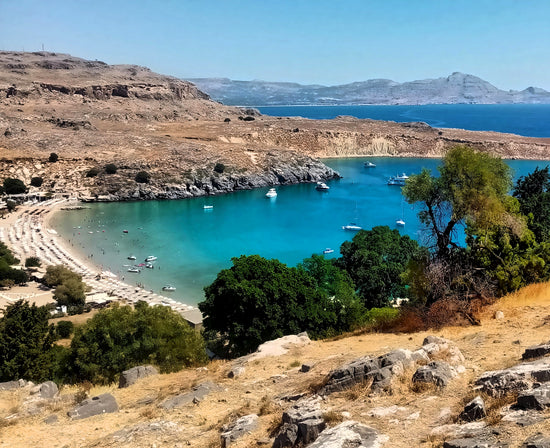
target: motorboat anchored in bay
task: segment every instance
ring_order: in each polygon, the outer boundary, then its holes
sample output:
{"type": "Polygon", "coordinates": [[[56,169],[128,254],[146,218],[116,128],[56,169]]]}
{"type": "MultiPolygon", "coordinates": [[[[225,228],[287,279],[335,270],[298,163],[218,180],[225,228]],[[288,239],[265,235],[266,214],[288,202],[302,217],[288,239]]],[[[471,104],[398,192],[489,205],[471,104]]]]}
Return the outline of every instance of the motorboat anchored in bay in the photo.
{"type": "Polygon", "coordinates": [[[152,255],[145,258],[145,262],[149,262],[157,260],[157,257],[152,255]]]}
{"type": "Polygon", "coordinates": [[[131,267],[126,271],[133,273],[139,273],[142,271],[137,267],[131,267]]]}
{"type": "Polygon", "coordinates": [[[387,184],[387,185],[404,186],[405,186],[406,180],[409,179],[409,175],[408,177],[404,172],[402,175],[393,176],[388,179],[387,184]]]}
{"type": "Polygon", "coordinates": [[[166,285],[162,287],[162,290],[165,291],[175,291],[176,289],[177,288],[171,285],[166,285]]]}
{"type": "Polygon", "coordinates": [[[329,191],[330,188],[326,183],[322,182],[317,182],[316,186],[316,190],[321,191],[329,191]]]}
{"type": "Polygon", "coordinates": [[[355,223],[350,223],[350,224],[343,226],[342,227],[343,230],[350,231],[357,231],[362,230],[362,227],[358,225],[355,223]]]}
{"type": "Polygon", "coordinates": [[[277,193],[275,188],[270,188],[268,192],[267,192],[265,196],[268,198],[273,198],[277,197],[277,193]]]}
{"type": "Polygon", "coordinates": [[[376,167],[376,164],[373,163],[369,161],[368,161],[364,163],[364,167],[367,168],[372,168],[376,167]]]}

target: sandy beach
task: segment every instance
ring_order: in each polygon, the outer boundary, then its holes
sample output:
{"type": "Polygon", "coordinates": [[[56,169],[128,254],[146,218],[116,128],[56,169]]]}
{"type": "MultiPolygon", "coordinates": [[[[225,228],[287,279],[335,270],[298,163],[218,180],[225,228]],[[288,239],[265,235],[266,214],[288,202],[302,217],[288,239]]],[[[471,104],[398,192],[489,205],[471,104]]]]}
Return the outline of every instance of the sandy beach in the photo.
{"type": "MultiPolygon", "coordinates": [[[[190,322],[195,323],[200,322],[200,311],[196,308],[176,301],[172,299],[123,282],[113,272],[103,271],[89,260],[85,260],[71,251],[71,246],[49,227],[49,220],[58,209],[65,207],[78,206],[80,202],[64,199],[52,199],[39,203],[22,205],[0,221],[0,241],[4,242],[23,263],[27,257],[34,256],[40,258],[43,266],[62,264],[81,275],[85,283],[91,288],[86,301],[100,303],[113,299],[128,304],[133,304],[140,300],[145,301],[152,305],[170,306],[190,322]]],[[[37,283],[25,287],[19,286],[0,292],[0,309],[22,298],[39,305],[53,302],[53,291],[42,289],[37,283]]]]}

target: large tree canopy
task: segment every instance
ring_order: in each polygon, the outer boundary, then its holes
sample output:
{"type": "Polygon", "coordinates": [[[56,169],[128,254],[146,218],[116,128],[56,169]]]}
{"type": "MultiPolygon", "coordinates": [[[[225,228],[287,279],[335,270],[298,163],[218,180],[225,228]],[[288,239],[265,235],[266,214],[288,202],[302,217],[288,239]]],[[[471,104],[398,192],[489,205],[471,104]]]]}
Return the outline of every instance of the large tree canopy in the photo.
{"type": "Polygon", "coordinates": [[[6,308],[4,315],[0,320],[0,381],[7,381],[16,380],[21,378],[38,382],[51,379],[53,371],[52,365],[54,334],[53,327],[48,326],[49,313],[44,308],[31,305],[25,301],[18,301],[6,308]]]}
{"type": "Polygon", "coordinates": [[[451,249],[458,247],[455,232],[458,223],[473,224],[479,232],[488,229],[496,224],[504,221],[507,214],[506,198],[512,184],[511,170],[502,159],[462,146],[451,149],[445,156],[442,164],[439,168],[440,176],[435,178],[427,168],[418,175],[411,176],[402,190],[407,201],[412,204],[419,203],[423,205],[423,209],[419,214],[420,220],[428,229],[435,240],[434,245],[438,256],[446,256],[451,249]]]}
{"type": "Polygon", "coordinates": [[[277,260],[268,260],[257,255],[232,258],[233,266],[229,269],[222,270],[212,284],[205,288],[205,300],[199,304],[199,308],[205,316],[203,323],[206,330],[217,335],[222,342],[225,354],[232,356],[244,355],[256,349],[263,342],[286,335],[306,331],[313,337],[322,335],[338,326],[338,314],[342,307],[340,303],[331,299],[316,286],[316,282],[304,269],[290,268],[277,260]]]}
{"type": "Polygon", "coordinates": [[[390,297],[404,296],[405,292],[405,286],[401,280],[401,275],[410,259],[418,254],[420,250],[418,243],[407,236],[401,236],[397,229],[391,229],[387,226],[378,226],[366,231],[364,230],[358,232],[351,241],[344,242],[341,247],[342,256],[338,261],[339,265],[348,272],[355,283],[358,294],[367,308],[387,306],[390,297]]]}

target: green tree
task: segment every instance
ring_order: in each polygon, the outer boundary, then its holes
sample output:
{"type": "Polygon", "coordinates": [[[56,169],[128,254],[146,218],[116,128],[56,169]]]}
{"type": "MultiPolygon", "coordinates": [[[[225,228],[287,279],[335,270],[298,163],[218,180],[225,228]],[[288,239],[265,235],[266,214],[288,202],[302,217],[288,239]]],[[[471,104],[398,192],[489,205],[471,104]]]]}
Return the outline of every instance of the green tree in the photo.
{"type": "Polygon", "coordinates": [[[19,301],[5,308],[4,316],[0,320],[0,381],[7,381],[16,380],[21,378],[38,382],[51,379],[54,369],[53,356],[53,349],[54,333],[53,326],[48,326],[48,313],[45,308],[32,305],[25,301],[19,301]]]}
{"type": "Polygon", "coordinates": [[[424,208],[419,214],[420,221],[425,225],[435,240],[434,246],[438,257],[445,256],[453,249],[458,249],[455,232],[458,224],[474,224],[478,231],[483,231],[504,220],[506,213],[505,200],[512,184],[511,171],[504,161],[488,154],[479,152],[464,146],[458,146],[448,151],[439,169],[440,177],[433,177],[428,169],[423,169],[421,173],[410,177],[402,191],[407,201],[412,204],[420,203],[424,208]]]}
{"type": "Polygon", "coordinates": [[[100,172],[98,168],[96,167],[94,167],[92,168],[86,172],[86,177],[92,178],[90,177],[96,177],[99,173],[100,172]]]}
{"type": "Polygon", "coordinates": [[[31,257],[27,257],[25,261],[25,267],[29,268],[30,267],[39,267],[41,266],[41,262],[39,258],[40,257],[32,256],[31,257]]]}
{"type": "Polygon", "coordinates": [[[149,183],[151,177],[149,173],[145,171],[141,171],[137,173],[135,177],[135,181],[139,183],[149,183]]]}
{"type": "Polygon", "coordinates": [[[49,287],[55,287],[65,282],[66,280],[73,279],[81,280],[82,278],[80,275],[72,271],[68,268],[62,265],[57,265],[53,266],[47,266],[43,281],[49,287]]]}
{"type": "Polygon", "coordinates": [[[521,213],[528,217],[528,226],[533,232],[538,242],[546,241],[550,241],[550,181],[549,166],[542,169],[536,168],[535,171],[519,178],[513,191],[513,196],[518,199],[521,213]]]}
{"type": "Polygon", "coordinates": [[[74,326],[73,322],[69,321],[59,321],[56,327],[56,331],[57,335],[61,338],[68,338],[73,334],[74,330],[74,326]]]}
{"type": "Polygon", "coordinates": [[[232,258],[233,266],[219,272],[214,282],[205,288],[205,301],[199,303],[199,308],[205,316],[203,324],[209,335],[217,335],[227,356],[240,356],[255,350],[261,343],[290,334],[296,334],[306,330],[313,338],[332,332],[338,323],[338,319],[335,302],[330,301],[324,293],[316,287],[315,281],[304,269],[290,268],[277,260],[268,260],[257,255],[232,258]]]}
{"type": "Polygon", "coordinates": [[[59,157],[58,156],[56,153],[51,153],[48,160],[49,162],[53,163],[57,162],[59,157]]]}
{"type": "Polygon", "coordinates": [[[159,367],[161,372],[173,372],[185,367],[203,364],[207,359],[203,340],[199,333],[192,329],[178,313],[167,307],[158,306],[150,307],[144,302],[137,302],[135,309],[127,306],[102,310],[84,325],[77,329],[72,341],[68,361],[68,378],[73,382],[88,380],[94,383],[110,383],[116,380],[121,372],[134,366],[146,363],[153,364],[159,367]]]}
{"type": "Polygon", "coordinates": [[[31,180],[30,185],[34,187],[38,187],[42,186],[43,182],[43,178],[41,177],[32,177],[31,180]]]}
{"type": "Polygon", "coordinates": [[[387,226],[377,226],[368,231],[362,230],[355,235],[352,241],[347,241],[343,243],[340,249],[342,256],[338,261],[338,265],[347,271],[353,280],[357,289],[357,293],[367,308],[387,306],[392,296],[406,296],[406,289],[401,277],[410,259],[416,256],[422,251],[417,242],[406,236],[401,236],[397,229],[391,229],[387,226]]]}
{"type": "Polygon", "coordinates": [[[53,296],[59,306],[67,306],[68,314],[73,314],[82,312],[85,304],[85,284],[78,278],[72,277],[65,280],[59,285],[55,289],[53,296]]]}
{"type": "Polygon", "coordinates": [[[11,178],[7,178],[3,180],[3,185],[5,193],[9,195],[22,194],[27,192],[27,189],[23,181],[19,179],[11,178]]]}

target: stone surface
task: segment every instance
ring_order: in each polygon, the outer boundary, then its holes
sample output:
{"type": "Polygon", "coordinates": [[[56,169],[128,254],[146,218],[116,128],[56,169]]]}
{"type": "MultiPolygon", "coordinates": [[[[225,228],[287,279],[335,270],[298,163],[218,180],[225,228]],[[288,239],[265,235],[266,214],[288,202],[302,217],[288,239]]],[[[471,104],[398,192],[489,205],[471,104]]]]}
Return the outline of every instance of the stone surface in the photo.
{"type": "Polygon", "coordinates": [[[140,379],[151,375],[155,375],[159,373],[157,369],[154,366],[149,365],[145,366],[137,366],[122,372],[119,379],[119,388],[123,388],[128,387],[136,383],[140,379]]]}
{"type": "Polygon", "coordinates": [[[18,380],[5,382],[0,383],[0,390],[12,390],[22,388],[32,383],[26,381],[21,379],[18,380]]]}
{"type": "Polygon", "coordinates": [[[95,397],[84,400],[81,404],[66,414],[73,420],[88,418],[92,416],[107,413],[118,412],[118,405],[115,398],[110,394],[106,393],[95,397]]]}
{"type": "Polygon", "coordinates": [[[487,414],[484,400],[479,396],[477,396],[466,405],[464,409],[460,415],[460,419],[467,422],[478,420],[485,418],[487,414]]]}
{"type": "Polygon", "coordinates": [[[243,374],[245,372],[245,368],[241,366],[235,366],[228,372],[227,377],[230,378],[236,378],[243,374]]]}
{"type": "Polygon", "coordinates": [[[277,435],[272,448],[280,448],[300,443],[305,444],[310,443],[316,439],[319,434],[326,426],[322,414],[319,396],[302,400],[298,402],[284,412],[282,416],[283,426],[277,435]]]}
{"type": "Polygon", "coordinates": [[[508,443],[504,442],[493,441],[489,441],[485,439],[465,438],[457,439],[445,441],[442,448],[508,448],[508,443]]]}
{"type": "Polygon", "coordinates": [[[190,391],[170,398],[166,400],[162,403],[160,405],[161,408],[168,410],[183,406],[192,403],[197,403],[201,401],[210,393],[214,391],[218,391],[222,389],[221,387],[210,381],[207,381],[195,387],[190,391]]]}
{"type": "Polygon", "coordinates": [[[289,335],[270,341],[265,342],[259,346],[256,352],[246,357],[248,361],[261,358],[268,356],[279,356],[287,353],[288,349],[293,346],[301,346],[309,344],[311,341],[306,332],[302,332],[297,335],[289,335]]]}
{"type": "Polygon", "coordinates": [[[254,414],[250,414],[242,417],[238,419],[234,422],[230,424],[223,427],[221,437],[221,447],[224,448],[228,447],[231,443],[246,434],[256,429],[258,422],[258,415],[254,414]]]}
{"type": "Polygon", "coordinates": [[[58,422],[58,420],[59,420],[57,415],[51,415],[49,416],[42,421],[46,424],[53,424],[58,422]]]}
{"type": "Polygon", "coordinates": [[[308,448],[379,448],[384,442],[388,440],[387,436],[378,434],[375,430],[363,424],[353,421],[345,421],[334,427],[322,431],[319,436],[308,448]]]}
{"type": "Polygon", "coordinates": [[[474,383],[484,392],[492,396],[501,396],[512,391],[520,391],[528,389],[536,382],[545,382],[550,380],[550,358],[543,358],[538,360],[519,364],[511,367],[507,369],[485,372],[474,383]]]}
{"type": "Polygon", "coordinates": [[[500,320],[504,318],[504,313],[501,311],[499,310],[495,312],[494,317],[496,320],[500,320]]]}
{"type": "Polygon", "coordinates": [[[42,383],[35,386],[30,391],[31,395],[38,395],[42,398],[46,399],[50,399],[56,396],[59,391],[57,385],[51,381],[46,382],[42,383]]]}
{"type": "Polygon", "coordinates": [[[517,402],[517,407],[521,409],[543,410],[550,406],[550,384],[544,384],[539,387],[523,391],[518,395],[517,402]]]}
{"type": "Polygon", "coordinates": [[[433,361],[428,364],[417,369],[412,378],[413,383],[432,383],[441,388],[446,387],[451,380],[456,376],[456,372],[448,363],[441,361],[433,361]]]}
{"type": "Polygon", "coordinates": [[[550,448],[550,437],[546,436],[542,433],[538,433],[530,437],[526,440],[522,446],[522,448],[550,448]]]}
{"type": "Polygon", "coordinates": [[[527,348],[522,355],[522,359],[526,360],[541,357],[546,355],[550,353],[550,343],[544,343],[546,344],[535,345],[527,348]]]}

